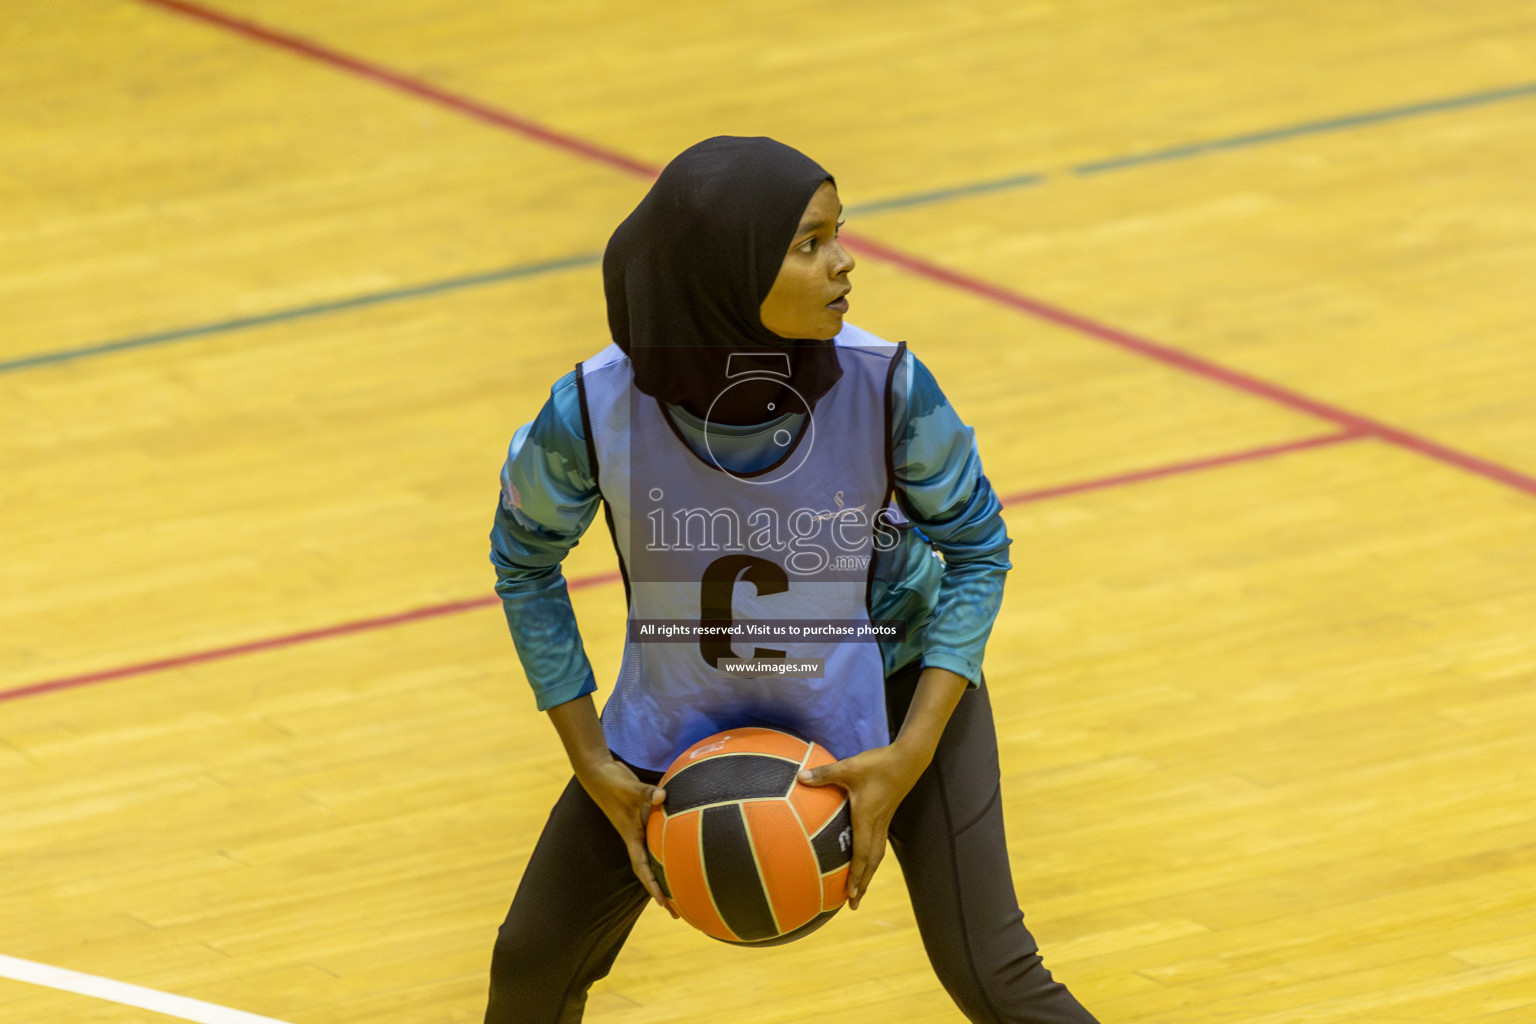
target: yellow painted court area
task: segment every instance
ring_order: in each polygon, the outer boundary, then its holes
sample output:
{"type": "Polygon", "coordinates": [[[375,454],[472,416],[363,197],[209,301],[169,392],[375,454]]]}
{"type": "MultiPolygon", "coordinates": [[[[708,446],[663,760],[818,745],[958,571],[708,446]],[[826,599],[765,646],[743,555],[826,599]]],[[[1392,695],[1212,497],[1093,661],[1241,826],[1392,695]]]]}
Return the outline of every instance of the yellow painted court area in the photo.
{"type": "MultiPolygon", "coordinates": [[[[1536,1018],[1536,16],[1516,0],[1435,3],[1210,2],[704,3],[220,0],[16,0],[0,45],[0,953],[294,1024],[421,1024],[480,1020],[493,934],[568,768],[555,733],[534,709],[493,592],[487,538],[506,444],[563,372],[607,342],[598,256],[659,165],[710,134],[770,134],[802,149],[837,175],[857,259],[849,321],[913,347],[972,426],[1015,542],[1008,598],[987,649],[1015,883],[1048,965],[1105,1024],[1520,1024],[1536,1018]]],[[[893,857],[863,904],[797,945],[733,950],[649,910],[588,1008],[593,1024],[961,1021],[924,957],[893,857]]],[[[617,669],[625,599],[600,526],[565,563],[588,649],[604,687],[617,669]]],[[[0,975],[0,1022],[149,1024],[167,1015],[0,975]]]]}

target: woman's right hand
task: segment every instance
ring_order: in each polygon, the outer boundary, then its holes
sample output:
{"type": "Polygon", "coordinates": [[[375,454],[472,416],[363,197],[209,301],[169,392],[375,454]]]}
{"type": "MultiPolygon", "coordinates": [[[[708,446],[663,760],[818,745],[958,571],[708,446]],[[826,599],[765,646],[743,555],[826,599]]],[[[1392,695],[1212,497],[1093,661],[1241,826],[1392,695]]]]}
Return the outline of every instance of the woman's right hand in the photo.
{"type": "Polygon", "coordinates": [[[591,798],[604,813],[625,844],[634,874],[652,898],[675,918],[679,915],[669,906],[651,868],[646,837],[646,822],[652,808],[662,803],[666,794],[661,788],[643,782],[623,763],[614,758],[608,748],[592,698],[587,695],[549,709],[548,715],[560,736],[577,779],[591,798]]]}
{"type": "Polygon", "coordinates": [[[665,797],[664,789],[639,780],[627,766],[610,756],[605,763],[589,764],[577,769],[577,777],[588,794],[603,812],[625,843],[634,873],[656,903],[677,918],[677,914],[668,904],[651,868],[646,837],[646,823],[652,808],[661,804],[665,797]]]}

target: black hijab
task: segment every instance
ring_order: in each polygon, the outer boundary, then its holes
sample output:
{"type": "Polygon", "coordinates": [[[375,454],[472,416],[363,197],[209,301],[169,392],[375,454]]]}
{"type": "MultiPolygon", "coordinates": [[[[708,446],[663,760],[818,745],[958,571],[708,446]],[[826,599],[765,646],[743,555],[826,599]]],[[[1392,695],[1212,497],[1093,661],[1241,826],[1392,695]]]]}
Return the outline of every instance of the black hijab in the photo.
{"type": "Polygon", "coordinates": [[[787,352],[791,371],[788,383],[807,405],[798,411],[808,411],[841,375],[833,342],[810,339],[788,340],[763,327],[758,309],[773,285],[805,208],[820,185],[833,177],[803,154],[771,139],[720,136],[698,143],[671,160],[643,200],[613,234],[605,252],[602,271],[612,340],[631,358],[637,389],[666,403],[680,405],[698,417],[729,424],[753,424],[775,419],[768,403],[783,412],[783,385],[774,379],[732,386],[730,398],[710,410],[715,398],[727,387],[726,366],[731,352],[787,352]]]}

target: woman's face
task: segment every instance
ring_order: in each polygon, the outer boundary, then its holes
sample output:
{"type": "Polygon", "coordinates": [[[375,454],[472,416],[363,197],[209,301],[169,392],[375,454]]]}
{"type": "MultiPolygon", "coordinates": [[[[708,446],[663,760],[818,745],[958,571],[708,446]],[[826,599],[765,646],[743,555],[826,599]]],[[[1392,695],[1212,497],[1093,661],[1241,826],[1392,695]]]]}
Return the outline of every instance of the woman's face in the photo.
{"type": "Polygon", "coordinates": [[[852,288],[847,276],[856,263],[838,240],[839,218],[843,209],[832,182],[823,182],[806,207],[795,235],[769,293],[760,306],[760,319],[767,329],[785,338],[829,340],[841,332],[843,317],[849,307],[845,296],[852,288]]]}

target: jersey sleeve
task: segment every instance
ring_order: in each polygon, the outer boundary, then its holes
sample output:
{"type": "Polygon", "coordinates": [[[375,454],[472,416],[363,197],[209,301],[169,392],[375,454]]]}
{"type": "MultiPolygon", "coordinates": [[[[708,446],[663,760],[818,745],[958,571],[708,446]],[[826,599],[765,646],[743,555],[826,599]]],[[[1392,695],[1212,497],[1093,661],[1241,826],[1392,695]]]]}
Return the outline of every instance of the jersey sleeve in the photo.
{"type": "Polygon", "coordinates": [[[980,683],[984,648],[1001,605],[1010,545],[999,502],[983,470],[972,429],[961,421],[928,369],[908,350],[893,389],[893,466],[895,491],[903,511],[943,559],[943,568],[926,624],[922,629],[922,657],[924,666],[945,668],[980,683]]]}
{"type": "Polygon", "coordinates": [[[585,653],[560,563],[584,533],[598,509],[600,495],[590,465],[581,424],[580,399],[573,372],[558,380],[535,420],[519,428],[512,438],[501,474],[501,493],[491,534],[491,559],[497,574],[496,586],[520,661],[541,711],[597,690],[593,672],[585,653]]]}

